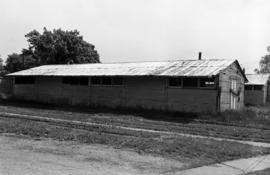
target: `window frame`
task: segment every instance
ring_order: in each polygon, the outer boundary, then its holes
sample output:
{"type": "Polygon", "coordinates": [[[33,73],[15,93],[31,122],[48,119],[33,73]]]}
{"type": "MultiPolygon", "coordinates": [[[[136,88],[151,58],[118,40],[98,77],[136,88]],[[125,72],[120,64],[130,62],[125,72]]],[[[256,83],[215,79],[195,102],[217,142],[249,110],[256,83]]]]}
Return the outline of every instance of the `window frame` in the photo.
{"type": "Polygon", "coordinates": [[[14,79],[14,85],[35,85],[36,83],[36,77],[32,76],[15,76],[14,79]],[[22,81],[23,79],[27,81],[24,82],[22,81]],[[30,81],[28,80],[33,79],[30,81]]]}
{"type": "Polygon", "coordinates": [[[245,85],[245,91],[253,91],[254,89],[253,85],[245,85]],[[249,89],[247,89],[247,87],[252,87],[249,89]]]}
{"type": "Polygon", "coordinates": [[[62,84],[72,86],[88,86],[89,84],[89,77],[83,76],[66,76],[62,77],[62,84]],[[84,79],[86,80],[87,78],[87,84],[82,83],[82,81],[80,80],[84,79]]]}
{"type": "Polygon", "coordinates": [[[263,91],[263,89],[264,85],[253,85],[253,91],[263,91]],[[256,89],[255,87],[260,87],[260,89],[256,89]]]}
{"type": "Polygon", "coordinates": [[[113,84],[112,79],[113,78],[109,76],[105,76],[100,79],[102,80],[101,83],[102,81],[101,85],[104,86],[112,86],[113,84]],[[104,78],[106,81],[106,79],[111,81],[109,81],[110,83],[109,84],[105,84],[104,81],[104,78]]]}
{"type": "Polygon", "coordinates": [[[124,84],[124,80],[123,77],[119,76],[113,76],[112,79],[112,85],[115,86],[122,86],[124,84]],[[120,83],[118,84],[114,83],[117,82],[114,80],[119,79],[120,81],[120,83]]]}
{"type": "Polygon", "coordinates": [[[90,78],[90,85],[93,86],[102,86],[102,77],[98,76],[93,76],[91,77],[90,78]],[[93,83],[93,79],[95,78],[99,79],[99,83],[93,83]]]}
{"type": "Polygon", "coordinates": [[[199,89],[200,88],[199,83],[199,77],[183,77],[182,83],[184,83],[182,85],[184,89],[199,89]],[[189,79],[196,79],[196,86],[185,86],[185,78],[186,80],[189,79]]]}
{"type": "Polygon", "coordinates": [[[168,77],[167,82],[167,86],[170,88],[183,88],[183,78],[181,77],[168,77]],[[171,80],[174,79],[178,80],[178,84],[180,81],[180,85],[175,85],[177,86],[170,85],[170,80],[171,80]]]}
{"type": "Polygon", "coordinates": [[[121,76],[94,76],[90,77],[90,86],[102,86],[106,87],[111,86],[123,86],[124,84],[124,78],[121,76]],[[98,78],[100,82],[99,84],[93,84],[93,80],[92,79],[94,78],[98,78]],[[109,78],[111,83],[109,84],[104,84],[104,78],[109,78]],[[120,81],[121,83],[120,84],[116,84],[115,81],[116,83],[115,79],[119,79],[122,81],[120,81]]]}
{"type": "MultiPolygon", "coordinates": [[[[217,86],[216,79],[215,77],[199,77],[198,84],[199,84],[199,88],[206,89],[216,89],[217,86]],[[201,86],[201,80],[204,79],[209,79],[207,80],[213,79],[213,86],[201,86]]],[[[207,82],[206,80],[205,82],[207,82]]],[[[211,82],[210,80],[209,82],[211,82]]]]}
{"type": "Polygon", "coordinates": [[[231,79],[230,80],[230,89],[235,92],[237,91],[237,79],[233,78],[231,79]]]}

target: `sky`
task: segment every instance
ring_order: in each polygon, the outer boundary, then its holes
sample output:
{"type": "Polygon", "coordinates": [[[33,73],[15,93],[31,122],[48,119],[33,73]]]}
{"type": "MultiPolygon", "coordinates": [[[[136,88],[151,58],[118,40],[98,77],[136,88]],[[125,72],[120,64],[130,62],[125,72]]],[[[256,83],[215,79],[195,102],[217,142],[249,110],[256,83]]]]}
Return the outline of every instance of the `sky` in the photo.
{"type": "Polygon", "coordinates": [[[270,46],[270,23],[268,18],[270,17],[270,0],[0,0],[0,55],[5,60],[8,54],[19,53],[23,48],[27,48],[28,44],[24,35],[34,29],[42,32],[44,26],[50,30],[60,28],[64,30],[72,30],[77,29],[87,42],[94,44],[99,54],[102,62],[118,62],[151,61],[183,59],[197,59],[199,50],[201,51],[204,59],[237,59],[248,72],[253,72],[254,68],[258,66],[259,61],[261,57],[267,54],[266,46],[270,46]]]}

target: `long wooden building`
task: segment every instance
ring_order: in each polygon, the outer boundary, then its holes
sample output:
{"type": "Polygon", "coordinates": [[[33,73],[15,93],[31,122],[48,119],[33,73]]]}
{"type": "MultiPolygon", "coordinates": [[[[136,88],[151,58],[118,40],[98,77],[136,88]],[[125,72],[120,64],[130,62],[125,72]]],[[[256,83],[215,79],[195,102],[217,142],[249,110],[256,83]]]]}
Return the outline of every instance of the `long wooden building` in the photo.
{"type": "Polygon", "coordinates": [[[105,106],[114,108],[118,107],[141,108],[160,110],[175,111],[204,112],[212,112],[223,111],[229,109],[241,109],[244,105],[244,84],[247,80],[237,60],[205,60],[182,60],[151,62],[117,63],[76,64],[70,65],[48,65],[37,67],[7,75],[13,79],[13,98],[23,100],[27,100],[53,104],[90,106],[105,106]]]}
{"type": "Polygon", "coordinates": [[[245,99],[244,101],[246,105],[265,105],[270,99],[270,93],[269,78],[269,74],[247,74],[248,82],[246,82],[245,87],[245,99]]]}

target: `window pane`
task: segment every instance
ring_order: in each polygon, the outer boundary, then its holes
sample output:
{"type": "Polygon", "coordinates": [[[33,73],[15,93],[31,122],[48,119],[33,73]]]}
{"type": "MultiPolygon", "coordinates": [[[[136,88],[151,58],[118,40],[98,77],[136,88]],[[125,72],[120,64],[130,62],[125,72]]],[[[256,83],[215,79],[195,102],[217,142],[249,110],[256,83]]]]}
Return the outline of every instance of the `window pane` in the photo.
{"type": "Polygon", "coordinates": [[[80,77],[80,85],[88,85],[88,77],[80,77]]]}
{"type": "Polygon", "coordinates": [[[186,87],[197,87],[197,80],[199,79],[195,78],[184,78],[183,81],[183,86],[186,87]]]}
{"type": "Polygon", "coordinates": [[[62,83],[65,84],[69,84],[70,80],[69,81],[69,77],[63,77],[62,79],[62,83]]]}
{"type": "Polygon", "coordinates": [[[178,87],[182,85],[181,82],[181,78],[169,78],[169,86],[178,86],[178,87]]]}
{"type": "Polygon", "coordinates": [[[35,84],[35,77],[15,77],[15,84],[35,84]]]}
{"type": "Polygon", "coordinates": [[[111,85],[112,83],[111,79],[112,81],[111,77],[103,77],[102,82],[103,85],[111,85]]]}
{"type": "Polygon", "coordinates": [[[236,91],[237,87],[237,81],[234,79],[232,79],[231,82],[231,89],[235,91],[236,91]]]}
{"type": "Polygon", "coordinates": [[[254,86],[250,85],[245,85],[245,90],[252,90],[252,87],[254,86]]]}
{"type": "Polygon", "coordinates": [[[114,77],[113,80],[113,84],[116,85],[122,85],[123,83],[123,78],[121,77],[114,77]]]}
{"type": "Polygon", "coordinates": [[[96,85],[97,85],[101,84],[101,77],[92,77],[91,80],[91,84],[96,85]]]}
{"type": "Polygon", "coordinates": [[[262,90],[263,89],[263,85],[254,85],[254,90],[262,90]]]}
{"type": "Polygon", "coordinates": [[[213,78],[200,78],[200,87],[215,87],[215,79],[213,78]]]}
{"type": "Polygon", "coordinates": [[[79,85],[79,77],[70,77],[70,84],[73,85],[79,85]]]}

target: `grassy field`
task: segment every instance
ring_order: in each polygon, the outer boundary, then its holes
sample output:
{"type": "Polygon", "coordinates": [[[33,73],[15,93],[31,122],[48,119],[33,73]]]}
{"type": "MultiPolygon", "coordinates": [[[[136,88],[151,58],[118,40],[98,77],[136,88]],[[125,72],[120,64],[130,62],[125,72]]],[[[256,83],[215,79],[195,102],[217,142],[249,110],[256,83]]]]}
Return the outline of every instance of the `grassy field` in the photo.
{"type": "Polygon", "coordinates": [[[189,168],[231,160],[259,155],[268,154],[270,153],[270,149],[268,148],[255,147],[243,144],[224,141],[215,141],[207,139],[190,138],[171,135],[164,135],[156,133],[146,133],[138,131],[121,132],[117,130],[115,131],[113,127],[111,129],[104,132],[102,128],[93,128],[92,131],[88,131],[80,129],[74,129],[67,127],[56,126],[41,122],[36,122],[18,119],[8,119],[0,118],[0,133],[14,133],[20,135],[27,135],[37,139],[45,137],[47,138],[51,138],[62,141],[77,141],[82,143],[95,144],[102,144],[111,146],[118,149],[130,149],[142,154],[151,154],[177,160],[188,164],[185,168],[189,168]]]}
{"type": "Polygon", "coordinates": [[[95,109],[91,110],[78,110],[74,108],[69,109],[63,108],[29,104],[23,104],[10,102],[8,103],[0,103],[0,111],[5,112],[23,114],[71,120],[85,121],[103,124],[107,124],[117,126],[122,126],[163,131],[167,131],[199,135],[210,136],[243,140],[247,140],[265,142],[270,142],[270,127],[269,123],[270,119],[267,117],[270,112],[267,108],[260,110],[257,108],[250,108],[244,111],[237,112],[229,111],[214,116],[210,116],[205,114],[200,117],[194,116],[196,114],[170,114],[143,112],[145,113],[136,113],[124,111],[116,113],[116,111],[95,109]],[[200,120],[203,118],[208,120],[200,120]]]}
{"type": "Polygon", "coordinates": [[[246,174],[249,175],[270,175],[270,168],[260,171],[258,171],[246,174]]]}

